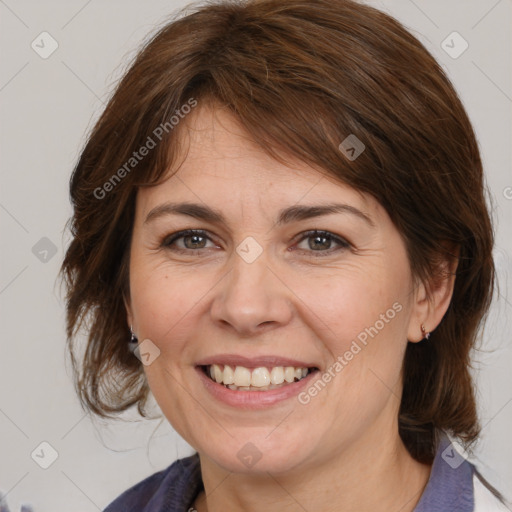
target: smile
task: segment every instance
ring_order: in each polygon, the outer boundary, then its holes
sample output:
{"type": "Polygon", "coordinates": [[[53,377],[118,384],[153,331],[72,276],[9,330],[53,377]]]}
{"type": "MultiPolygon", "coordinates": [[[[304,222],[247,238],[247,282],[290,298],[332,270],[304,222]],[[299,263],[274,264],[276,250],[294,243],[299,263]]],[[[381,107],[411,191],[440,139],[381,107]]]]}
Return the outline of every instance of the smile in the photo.
{"type": "Polygon", "coordinates": [[[243,366],[236,366],[214,364],[210,365],[202,366],[203,371],[211,380],[223,385],[231,390],[240,391],[266,391],[279,388],[301,380],[306,377],[309,373],[316,370],[316,368],[285,366],[248,368],[243,366]]]}
{"type": "Polygon", "coordinates": [[[230,370],[225,371],[228,365],[216,364],[209,365],[199,365],[195,367],[198,376],[208,394],[218,402],[232,407],[250,410],[259,410],[267,408],[297,397],[313,380],[320,370],[316,367],[264,367],[260,366],[250,369],[246,367],[230,366],[232,372],[233,384],[224,384],[224,377],[229,383],[230,379],[230,370]],[[265,383],[267,374],[271,382],[262,386],[252,386],[253,377],[257,383],[265,383]],[[282,377],[284,379],[280,384],[275,384],[271,381],[273,376],[275,382],[279,382],[282,377]],[[249,385],[237,386],[235,382],[243,384],[252,383],[249,385]],[[215,377],[215,371],[217,373],[218,383],[215,377]],[[214,366],[218,366],[216,371],[214,366]]]}

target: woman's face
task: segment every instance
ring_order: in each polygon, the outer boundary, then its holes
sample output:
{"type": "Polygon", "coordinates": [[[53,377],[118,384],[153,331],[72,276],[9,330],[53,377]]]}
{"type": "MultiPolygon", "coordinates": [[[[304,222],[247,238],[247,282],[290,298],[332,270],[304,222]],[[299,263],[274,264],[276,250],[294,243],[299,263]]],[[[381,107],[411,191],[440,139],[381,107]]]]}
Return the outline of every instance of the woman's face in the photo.
{"type": "MultiPolygon", "coordinates": [[[[268,157],[225,111],[199,107],[185,120],[189,151],[179,171],[162,184],[138,191],[131,251],[128,320],[140,340],[148,383],[161,409],[176,431],[202,455],[231,471],[289,471],[295,467],[312,467],[342,454],[362,440],[383,440],[396,434],[401,390],[401,367],[407,340],[421,340],[417,310],[418,292],[413,283],[404,243],[384,209],[371,197],[339,183],[302,163],[292,161],[288,167],[268,157]],[[201,368],[211,362],[231,366],[237,379],[250,378],[259,384],[282,380],[280,366],[319,368],[302,380],[265,391],[234,390],[212,381],[201,368]],[[303,208],[342,205],[337,212],[315,216],[303,208]],[[171,205],[196,203],[198,208],[188,208],[189,214],[172,211],[171,205]],[[172,235],[184,230],[201,230],[172,240],[172,235]],[[268,377],[264,370],[252,371],[256,367],[267,367],[268,377]],[[213,211],[216,216],[198,214],[213,211]]],[[[221,375],[229,382],[229,369],[221,375]]]]}

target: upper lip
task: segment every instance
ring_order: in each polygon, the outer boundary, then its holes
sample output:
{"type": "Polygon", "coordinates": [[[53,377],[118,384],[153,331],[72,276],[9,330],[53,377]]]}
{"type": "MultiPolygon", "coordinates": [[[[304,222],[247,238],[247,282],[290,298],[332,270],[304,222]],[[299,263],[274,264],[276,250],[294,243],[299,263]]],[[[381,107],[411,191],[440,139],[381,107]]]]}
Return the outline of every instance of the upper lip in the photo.
{"type": "Polygon", "coordinates": [[[196,363],[197,366],[208,366],[213,364],[235,366],[242,366],[247,368],[287,366],[307,368],[319,367],[315,364],[309,363],[290,358],[273,355],[254,356],[250,357],[233,354],[220,354],[208,357],[201,360],[196,363]]]}

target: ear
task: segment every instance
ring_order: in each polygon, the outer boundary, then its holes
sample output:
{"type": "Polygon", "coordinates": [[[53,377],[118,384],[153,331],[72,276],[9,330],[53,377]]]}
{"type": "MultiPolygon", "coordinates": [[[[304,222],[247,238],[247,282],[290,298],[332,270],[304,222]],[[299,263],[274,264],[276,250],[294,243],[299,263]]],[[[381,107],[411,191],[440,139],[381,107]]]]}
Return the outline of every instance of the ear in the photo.
{"type": "Polygon", "coordinates": [[[439,260],[436,266],[436,274],[429,279],[427,283],[421,282],[416,286],[413,308],[408,329],[408,340],[412,342],[418,342],[424,340],[424,335],[420,326],[424,325],[426,333],[431,332],[438,326],[445,314],[448,308],[452,298],[455,281],[456,270],[458,265],[459,247],[452,244],[443,243],[443,253],[439,253],[439,260]]]}

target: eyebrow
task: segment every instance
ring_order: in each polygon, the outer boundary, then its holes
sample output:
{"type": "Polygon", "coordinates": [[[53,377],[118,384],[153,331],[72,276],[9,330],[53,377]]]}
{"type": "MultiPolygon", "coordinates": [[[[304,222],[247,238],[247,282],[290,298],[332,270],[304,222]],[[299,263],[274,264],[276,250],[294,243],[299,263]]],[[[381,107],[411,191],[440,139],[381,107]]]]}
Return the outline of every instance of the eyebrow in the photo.
{"type": "MultiPolygon", "coordinates": [[[[336,203],[322,205],[294,205],[281,210],[278,216],[277,225],[283,225],[298,221],[326,215],[340,213],[351,214],[364,221],[372,227],[376,227],[374,221],[365,213],[351,205],[336,203]]],[[[210,207],[201,204],[186,202],[178,203],[166,202],[152,209],[148,214],[143,224],[151,222],[160,217],[170,215],[183,215],[213,223],[228,225],[227,221],[221,212],[210,207]]]]}

